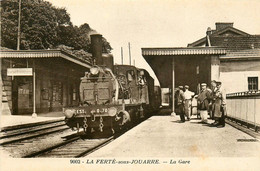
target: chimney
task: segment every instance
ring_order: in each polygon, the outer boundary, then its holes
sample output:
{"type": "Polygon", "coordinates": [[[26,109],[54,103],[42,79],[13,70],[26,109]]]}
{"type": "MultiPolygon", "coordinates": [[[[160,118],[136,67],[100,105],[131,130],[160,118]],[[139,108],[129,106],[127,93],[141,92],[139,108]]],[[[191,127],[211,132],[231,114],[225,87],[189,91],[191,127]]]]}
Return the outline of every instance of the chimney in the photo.
{"type": "Polygon", "coordinates": [[[216,24],[215,22],[216,28],[217,31],[223,29],[227,27],[233,27],[233,23],[230,23],[226,22],[228,23],[221,22],[217,22],[216,24]]]}
{"type": "Polygon", "coordinates": [[[94,63],[94,65],[103,65],[102,50],[102,35],[100,34],[94,34],[90,35],[91,37],[91,41],[92,55],[94,63]]]}
{"type": "Polygon", "coordinates": [[[209,36],[211,35],[212,31],[210,27],[208,27],[206,33],[206,45],[205,46],[211,47],[210,37],[209,36]]]}
{"type": "Polygon", "coordinates": [[[210,27],[208,27],[206,33],[206,35],[211,35],[212,31],[210,27]]]}

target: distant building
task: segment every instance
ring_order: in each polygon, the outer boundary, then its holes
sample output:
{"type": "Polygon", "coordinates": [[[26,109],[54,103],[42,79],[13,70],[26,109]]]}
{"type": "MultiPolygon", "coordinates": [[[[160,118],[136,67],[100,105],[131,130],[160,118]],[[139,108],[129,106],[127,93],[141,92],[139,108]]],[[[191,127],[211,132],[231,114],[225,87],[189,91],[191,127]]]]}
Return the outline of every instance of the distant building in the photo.
{"type": "MultiPolygon", "coordinates": [[[[188,47],[172,47],[168,48],[162,47],[142,48],[142,55],[154,71],[161,85],[161,88],[169,88],[173,90],[180,85],[190,85],[190,90],[198,93],[199,89],[199,84],[204,82],[209,85],[212,80],[221,80],[227,93],[242,91],[259,91],[260,63],[260,35],[251,35],[233,27],[233,23],[216,23],[216,29],[214,30],[208,28],[204,37],[192,43],[188,44],[188,47]]],[[[174,111],[174,104],[172,100],[171,101],[172,110],[174,111]]],[[[171,98],[174,97],[173,91],[169,91],[172,93],[171,98]]]]}
{"type": "Polygon", "coordinates": [[[188,45],[188,47],[206,46],[219,47],[224,47],[228,52],[224,55],[220,55],[220,74],[219,78],[222,82],[225,88],[227,93],[239,92],[248,91],[255,91],[259,90],[260,76],[260,35],[251,35],[243,31],[237,29],[233,27],[233,23],[216,23],[216,30],[211,30],[211,28],[208,28],[206,37],[200,39],[188,45]]]}

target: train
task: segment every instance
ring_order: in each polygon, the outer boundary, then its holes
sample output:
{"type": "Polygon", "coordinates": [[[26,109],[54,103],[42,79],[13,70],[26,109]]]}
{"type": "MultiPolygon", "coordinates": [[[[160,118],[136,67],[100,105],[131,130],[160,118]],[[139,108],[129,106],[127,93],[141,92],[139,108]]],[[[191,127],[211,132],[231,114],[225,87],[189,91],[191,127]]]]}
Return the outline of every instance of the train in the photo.
{"type": "Polygon", "coordinates": [[[80,83],[79,89],[80,97],[80,105],[72,107],[64,108],[65,122],[72,130],[78,131],[83,128],[85,134],[90,134],[100,132],[108,132],[112,134],[123,129],[139,122],[158,110],[161,104],[161,91],[159,86],[154,86],[154,80],[146,70],[130,65],[113,65],[113,55],[106,55],[102,54],[102,35],[98,34],[91,35],[92,54],[94,63],[89,72],[86,72],[80,83]]]}

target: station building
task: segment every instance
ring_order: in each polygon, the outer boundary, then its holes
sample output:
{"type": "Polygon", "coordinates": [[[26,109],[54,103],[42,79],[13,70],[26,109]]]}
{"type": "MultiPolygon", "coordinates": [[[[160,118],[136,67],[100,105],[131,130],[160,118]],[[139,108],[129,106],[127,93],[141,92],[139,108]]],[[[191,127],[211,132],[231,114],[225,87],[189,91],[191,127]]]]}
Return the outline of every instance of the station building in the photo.
{"type": "MultiPolygon", "coordinates": [[[[214,30],[208,28],[204,37],[190,44],[186,47],[154,48],[142,48],[142,55],[154,71],[160,83],[162,88],[170,88],[170,99],[174,98],[174,89],[180,85],[189,85],[191,91],[198,93],[198,85],[203,82],[207,83],[209,85],[212,80],[220,80],[227,93],[250,91],[259,91],[260,63],[260,35],[252,35],[233,27],[233,23],[216,23],[216,29],[214,30]]],[[[172,100],[170,103],[174,112],[174,104],[172,100]]]]}
{"type": "Polygon", "coordinates": [[[61,111],[63,107],[73,106],[79,104],[79,88],[80,78],[84,76],[85,72],[88,71],[91,66],[91,62],[86,59],[77,57],[62,50],[1,50],[0,54],[1,64],[1,78],[0,83],[2,87],[1,96],[1,110],[2,114],[32,114],[34,106],[34,77],[35,79],[35,113],[43,113],[61,111]],[[30,72],[32,69],[32,75],[30,72]]]}

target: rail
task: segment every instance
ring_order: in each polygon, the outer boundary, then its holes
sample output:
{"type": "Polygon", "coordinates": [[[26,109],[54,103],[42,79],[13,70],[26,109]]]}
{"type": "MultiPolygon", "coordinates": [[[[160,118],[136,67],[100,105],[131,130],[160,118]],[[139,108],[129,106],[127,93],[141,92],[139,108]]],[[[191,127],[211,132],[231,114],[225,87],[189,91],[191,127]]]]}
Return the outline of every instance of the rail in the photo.
{"type": "Polygon", "coordinates": [[[5,145],[23,141],[26,140],[33,139],[39,137],[48,135],[64,131],[70,129],[65,123],[64,120],[54,120],[52,121],[44,122],[28,124],[21,125],[9,127],[5,127],[4,130],[1,130],[0,135],[0,145],[5,145]]]}
{"type": "Polygon", "coordinates": [[[260,124],[260,92],[259,90],[257,91],[251,91],[243,92],[231,93],[226,95],[227,101],[227,117],[232,120],[245,126],[248,128],[253,128],[256,132],[259,130],[260,124]]]}

